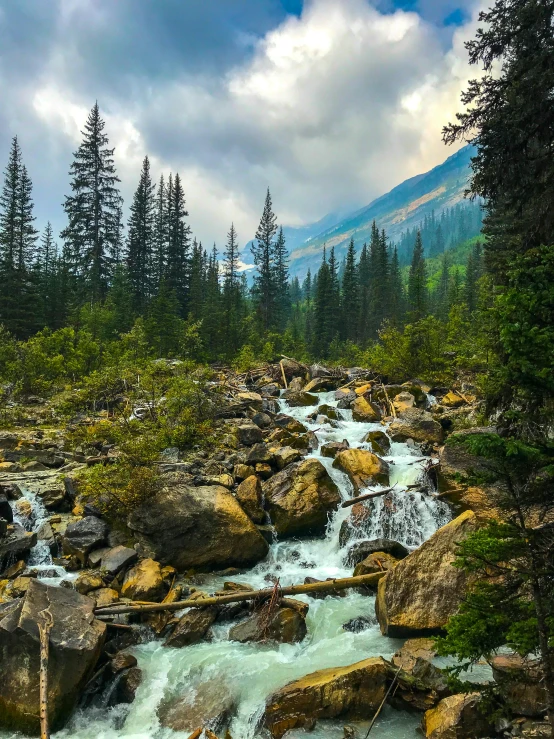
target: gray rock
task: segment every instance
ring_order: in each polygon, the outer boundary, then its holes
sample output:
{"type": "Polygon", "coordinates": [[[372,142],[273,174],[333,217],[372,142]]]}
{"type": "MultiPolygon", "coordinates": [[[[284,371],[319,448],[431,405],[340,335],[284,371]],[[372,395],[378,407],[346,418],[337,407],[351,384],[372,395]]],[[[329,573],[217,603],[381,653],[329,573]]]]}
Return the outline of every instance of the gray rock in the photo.
{"type": "Polygon", "coordinates": [[[262,412],[258,412],[253,415],[251,419],[253,423],[262,429],[268,428],[272,425],[272,420],[270,416],[266,413],[262,412]]]}
{"type": "Polygon", "coordinates": [[[138,558],[137,552],[133,549],[120,545],[105,551],[101,558],[100,567],[108,574],[115,577],[118,573],[136,562],[138,558]]]}
{"type": "Polygon", "coordinates": [[[2,657],[2,668],[0,672],[0,727],[33,735],[39,735],[39,637],[37,621],[47,609],[52,616],[53,627],[50,633],[49,690],[49,713],[51,729],[55,732],[62,727],[74,708],[80,692],[86,683],[98,659],[105,639],[106,625],[93,616],[94,601],[71,590],[44,585],[39,580],[31,579],[25,596],[8,604],[8,608],[0,612],[0,653],[2,657]]]}
{"type": "Polygon", "coordinates": [[[396,541],[382,538],[377,539],[356,541],[349,547],[345,556],[345,563],[349,566],[354,566],[360,563],[370,555],[376,552],[383,552],[389,554],[397,559],[403,559],[411,552],[405,546],[396,541]]]}
{"type": "Polygon", "coordinates": [[[75,555],[84,561],[89,552],[99,547],[106,542],[108,531],[108,526],[106,522],[93,516],[88,516],[78,521],[68,525],[62,540],[64,554],[69,555],[75,555]]]}
{"type": "Polygon", "coordinates": [[[15,522],[7,531],[3,538],[0,539],[0,571],[5,567],[7,560],[16,554],[18,559],[29,552],[37,543],[37,534],[28,532],[20,525],[15,522]]]}
{"type": "Polygon", "coordinates": [[[248,424],[242,424],[237,429],[237,437],[240,444],[247,446],[251,446],[262,441],[262,433],[260,427],[253,423],[248,424]]]}
{"type": "Polygon", "coordinates": [[[305,637],[307,632],[305,619],[298,611],[288,608],[280,608],[268,619],[263,609],[246,620],[232,627],[229,632],[229,639],[241,643],[267,641],[266,640],[284,643],[293,643],[302,641],[305,637]]]}
{"type": "Polygon", "coordinates": [[[211,607],[201,609],[193,608],[182,616],[171,635],[164,641],[164,646],[169,647],[182,647],[197,643],[203,639],[216,619],[217,615],[217,608],[211,607]]]}
{"type": "Polygon", "coordinates": [[[0,494],[0,517],[7,521],[9,523],[13,523],[13,512],[11,507],[5,494],[0,494]]]}

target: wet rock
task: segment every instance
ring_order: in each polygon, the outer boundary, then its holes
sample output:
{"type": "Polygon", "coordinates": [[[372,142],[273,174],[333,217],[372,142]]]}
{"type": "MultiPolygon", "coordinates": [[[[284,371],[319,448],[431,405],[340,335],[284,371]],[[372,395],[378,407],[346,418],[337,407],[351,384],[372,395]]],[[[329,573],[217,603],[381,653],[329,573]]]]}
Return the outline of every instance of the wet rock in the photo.
{"type": "Polygon", "coordinates": [[[392,659],[393,664],[407,672],[412,672],[418,659],[423,659],[430,663],[436,654],[436,646],[433,639],[425,638],[413,638],[406,641],[403,645],[395,654],[392,659]]]}
{"type": "Polygon", "coordinates": [[[251,465],[255,465],[259,463],[270,463],[273,459],[273,455],[268,446],[263,443],[256,443],[250,450],[246,459],[247,463],[251,465]]]}
{"type": "Polygon", "coordinates": [[[20,488],[16,483],[12,482],[0,482],[0,494],[5,495],[8,500],[15,501],[20,499],[23,495],[20,488]]]}
{"type": "Polygon", "coordinates": [[[133,531],[141,549],[163,564],[170,564],[181,571],[191,569],[221,569],[225,567],[252,565],[267,555],[268,545],[233,495],[223,487],[190,487],[181,473],[170,473],[162,478],[164,485],[154,499],[137,508],[128,518],[129,528],[133,531]]]}
{"type": "Polygon", "coordinates": [[[0,518],[4,519],[7,523],[11,524],[13,521],[13,512],[6,495],[0,493],[0,518]]]}
{"type": "Polygon", "coordinates": [[[263,491],[268,512],[278,535],[283,537],[313,534],[324,534],[329,514],[340,505],[340,495],[337,487],[320,461],[311,457],[288,467],[275,475],[263,484],[263,491]]]}
{"type": "Polygon", "coordinates": [[[143,675],[141,669],[135,666],[128,669],[120,675],[116,676],[116,683],[115,688],[110,697],[109,706],[113,706],[121,703],[130,704],[135,700],[136,692],[141,684],[143,675]]]}
{"type": "Polygon", "coordinates": [[[396,708],[425,711],[438,704],[441,699],[451,694],[447,677],[443,671],[431,663],[436,651],[433,639],[409,639],[394,656],[392,661],[394,665],[401,668],[399,676],[399,688],[392,703],[396,708]]]}
{"type": "Polygon", "coordinates": [[[443,406],[450,408],[457,408],[467,404],[465,400],[459,394],[454,391],[450,390],[440,401],[443,406]]]}
{"type": "Polygon", "coordinates": [[[283,643],[293,643],[302,641],[305,637],[307,632],[305,618],[297,609],[287,608],[280,608],[268,618],[265,608],[248,619],[232,627],[229,633],[230,640],[242,643],[252,642],[271,641],[283,643]]]}
{"type": "Polygon", "coordinates": [[[382,431],[369,431],[364,440],[365,442],[370,444],[372,451],[377,454],[383,456],[389,453],[391,443],[389,437],[382,431]]]}
{"type": "Polygon", "coordinates": [[[335,458],[338,453],[345,450],[349,448],[349,444],[346,439],[341,442],[329,442],[321,446],[321,455],[325,457],[331,458],[335,458]]]}
{"type": "Polygon", "coordinates": [[[133,549],[119,544],[118,546],[108,549],[104,552],[101,558],[100,564],[101,570],[111,577],[115,577],[120,572],[135,563],[138,557],[137,552],[133,549]]]}
{"type": "Polygon", "coordinates": [[[251,417],[252,422],[256,425],[261,429],[271,428],[272,422],[271,416],[264,412],[257,412],[251,417]]]}
{"type": "Polygon", "coordinates": [[[279,414],[274,418],[274,423],[276,427],[287,430],[290,433],[305,433],[307,430],[303,424],[292,417],[285,414],[279,414]]]}
{"type": "Polygon", "coordinates": [[[366,532],[367,528],[371,525],[372,512],[370,507],[361,502],[353,505],[350,509],[350,514],[342,523],[339,532],[339,543],[340,547],[346,546],[351,539],[357,539],[366,532]]]}
{"type": "Polygon", "coordinates": [[[370,574],[391,570],[399,561],[388,553],[378,551],[373,553],[366,557],[363,561],[356,565],[353,574],[355,576],[370,574]]]}
{"type": "Polygon", "coordinates": [[[240,444],[247,446],[251,446],[261,442],[263,437],[262,432],[260,427],[253,423],[248,424],[243,424],[237,428],[237,437],[240,444]]]}
{"type": "Polygon", "coordinates": [[[427,739],[477,739],[490,736],[493,730],[485,712],[478,709],[481,698],[479,694],[458,694],[444,698],[436,707],[425,712],[422,724],[424,734],[427,739]]]}
{"type": "Polygon", "coordinates": [[[240,464],[234,465],[233,473],[236,480],[245,480],[250,476],[254,474],[254,467],[250,465],[240,464]]]}
{"type": "Polygon", "coordinates": [[[348,449],[338,453],[332,465],[346,473],[352,483],[357,494],[364,488],[372,484],[377,484],[388,485],[389,479],[389,465],[383,460],[371,452],[359,449],[348,449]]]}
{"type": "Polygon", "coordinates": [[[15,523],[7,527],[7,532],[0,540],[0,573],[10,557],[12,562],[12,557],[18,557],[26,555],[37,543],[37,534],[26,531],[21,525],[15,523]]]}
{"type": "Polygon", "coordinates": [[[26,564],[24,560],[19,560],[14,564],[6,569],[2,574],[2,578],[9,580],[18,577],[23,574],[26,568],[26,564]]]}
{"type": "Polygon", "coordinates": [[[295,407],[316,406],[318,403],[318,398],[316,395],[303,391],[292,391],[288,390],[283,393],[283,399],[285,399],[290,407],[295,407]]]}
{"type": "Polygon", "coordinates": [[[147,601],[158,601],[164,598],[166,590],[161,571],[160,563],[152,559],[146,558],[135,565],[126,573],[121,590],[121,595],[132,600],[147,601]]]}
{"type": "Polygon", "coordinates": [[[308,392],[318,393],[335,389],[337,385],[337,379],[330,377],[314,377],[304,388],[305,391],[308,392]]]}
{"type": "Polygon", "coordinates": [[[185,695],[173,697],[162,701],[157,710],[157,715],[162,726],[177,732],[183,732],[187,735],[199,727],[218,732],[224,731],[234,710],[236,701],[228,686],[218,679],[203,684],[192,690],[188,690],[185,695]]]}
{"type": "Polygon", "coordinates": [[[346,565],[354,566],[360,563],[367,557],[375,552],[381,551],[390,554],[397,560],[405,558],[411,552],[405,546],[400,543],[393,540],[379,538],[379,539],[356,541],[348,548],[345,558],[346,565]]]}
{"type": "Polygon", "coordinates": [[[387,665],[382,658],[371,658],[346,667],[332,668],[318,671],[288,684],[275,693],[267,700],[264,718],[264,724],[274,738],[279,739],[289,730],[306,726],[312,720],[335,718],[356,719],[372,717],[385,696],[388,673],[387,665]]]}
{"type": "Polygon", "coordinates": [[[124,652],[118,652],[110,661],[110,669],[113,674],[116,674],[124,670],[137,666],[137,659],[132,654],[124,652]]]}
{"type": "Polygon", "coordinates": [[[261,396],[268,397],[279,397],[281,388],[277,383],[269,383],[260,388],[261,396]]]}
{"type": "Polygon", "coordinates": [[[190,608],[180,619],[174,630],[164,643],[165,647],[182,647],[197,643],[204,638],[217,617],[218,611],[216,607],[210,607],[206,608],[190,608]]]}
{"type": "Polygon", "coordinates": [[[516,654],[509,655],[497,655],[492,659],[493,677],[499,686],[500,692],[512,713],[529,717],[536,717],[544,715],[547,707],[547,693],[544,687],[544,682],[540,663],[536,660],[525,659],[516,654]]]}
{"type": "Polygon", "coordinates": [[[478,528],[476,517],[472,512],[468,511],[437,531],[417,549],[404,559],[379,582],[376,610],[382,633],[391,637],[425,636],[437,633],[444,628],[448,620],[457,610],[471,581],[464,571],[452,566],[457,544],[478,528]]]}
{"type": "Polygon", "coordinates": [[[375,621],[373,621],[369,618],[363,616],[359,616],[354,618],[343,624],[342,628],[346,631],[354,633],[358,633],[363,631],[375,625],[375,621]]]}
{"type": "Polygon", "coordinates": [[[241,392],[237,394],[236,399],[239,403],[246,405],[250,408],[253,408],[258,411],[262,411],[263,399],[261,395],[255,392],[241,392]]]}
{"type": "Polygon", "coordinates": [[[62,539],[62,544],[64,555],[74,555],[84,562],[88,553],[104,544],[106,541],[108,533],[108,526],[106,522],[93,516],[89,516],[68,525],[62,539]]]}
{"type": "Polygon", "coordinates": [[[30,582],[35,579],[27,576],[18,576],[10,582],[5,592],[12,598],[20,598],[25,595],[29,587],[30,582]]]}
{"type": "Polygon", "coordinates": [[[104,583],[101,577],[97,573],[91,572],[82,572],[74,582],[75,590],[83,595],[85,595],[91,591],[104,587],[104,583]]]}
{"type": "Polygon", "coordinates": [[[298,461],[301,457],[300,452],[292,447],[286,446],[275,451],[273,454],[275,464],[280,471],[289,465],[298,461]]]}
{"type": "Polygon", "coordinates": [[[326,416],[330,420],[336,421],[341,419],[341,415],[334,406],[331,406],[327,404],[321,404],[317,410],[318,414],[326,416]]]}
{"type": "Polygon", "coordinates": [[[376,404],[369,401],[363,396],[358,396],[353,402],[351,406],[353,420],[366,423],[377,422],[381,420],[381,413],[379,408],[376,404]]]}
{"type": "Polygon", "coordinates": [[[338,400],[338,408],[350,408],[351,404],[355,401],[357,397],[356,393],[352,389],[348,388],[339,388],[335,393],[334,397],[337,402],[338,400]]]}
{"type": "Polygon", "coordinates": [[[397,414],[407,409],[415,406],[415,397],[411,393],[407,392],[403,392],[398,394],[394,397],[393,404],[397,414]]]}
{"type": "Polygon", "coordinates": [[[294,377],[288,385],[287,391],[290,393],[294,393],[298,392],[302,390],[306,384],[305,380],[302,377],[298,376],[294,377]]]}
{"type": "Polygon", "coordinates": [[[91,592],[90,595],[94,598],[96,607],[101,607],[111,605],[119,600],[119,594],[115,589],[103,587],[98,589],[91,592]]]}
{"type": "Polygon", "coordinates": [[[417,442],[424,442],[441,443],[444,437],[444,432],[442,426],[435,420],[431,414],[418,408],[410,408],[399,413],[397,418],[392,422],[389,428],[389,432],[393,441],[398,441],[402,442],[408,439],[412,439],[417,442]]]}
{"type": "Polygon", "coordinates": [[[71,590],[48,586],[33,578],[30,583],[25,597],[11,605],[0,614],[0,653],[2,657],[2,668],[0,672],[0,726],[27,734],[39,735],[39,638],[37,621],[46,609],[50,611],[53,621],[53,627],[50,633],[50,653],[48,691],[49,713],[51,728],[55,731],[61,728],[73,710],[78,697],[94,668],[104,642],[106,625],[93,617],[94,601],[71,590]]]}
{"type": "Polygon", "coordinates": [[[254,523],[263,523],[265,519],[265,512],[262,506],[262,488],[260,480],[256,475],[252,474],[240,483],[236,492],[236,497],[242,507],[246,513],[254,523]]]}

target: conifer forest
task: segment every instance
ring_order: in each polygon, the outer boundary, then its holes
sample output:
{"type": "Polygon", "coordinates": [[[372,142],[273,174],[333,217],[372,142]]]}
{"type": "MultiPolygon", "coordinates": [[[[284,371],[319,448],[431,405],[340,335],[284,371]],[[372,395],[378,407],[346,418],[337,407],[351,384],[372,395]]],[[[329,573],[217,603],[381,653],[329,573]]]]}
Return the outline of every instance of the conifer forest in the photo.
{"type": "MultiPolygon", "coordinates": [[[[554,0],[487,0],[480,9],[443,10],[433,60],[457,54],[462,32],[469,82],[454,64],[446,78],[457,83],[457,112],[441,123],[443,162],[371,200],[361,191],[343,214],[291,226],[292,201],[325,171],[305,153],[285,188],[278,169],[299,144],[292,131],[297,125],[319,159],[347,158],[347,146],[325,147],[325,116],[314,111],[318,84],[302,66],[320,65],[330,90],[340,62],[326,64],[332,33],[350,33],[352,89],[343,81],[332,123],[355,137],[346,95],[361,91],[354,70],[365,27],[379,35],[379,64],[400,64],[401,32],[430,46],[434,17],[422,4],[408,11],[396,1],[387,11],[363,0],[259,1],[245,22],[239,9],[172,8],[219,39],[220,23],[235,23],[243,76],[222,76],[249,118],[233,143],[233,115],[221,110],[230,148],[253,145],[243,162],[268,180],[255,196],[256,225],[244,233],[246,192],[230,194],[220,211],[241,210],[225,227],[226,239],[206,241],[205,219],[194,220],[199,182],[188,168],[159,164],[185,161],[168,132],[165,160],[151,134],[140,137],[142,165],[130,172],[118,118],[98,94],[67,153],[64,202],[53,208],[43,186],[40,155],[21,114],[0,118],[11,126],[1,141],[0,222],[0,739],[179,739],[366,739],[554,739],[554,0]],[[301,121],[293,99],[263,117],[263,132],[287,115],[287,137],[263,148],[248,95],[284,95],[277,76],[291,71],[308,88],[301,121]],[[250,29],[263,5],[265,34],[250,29]]],[[[426,76],[416,95],[400,95],[402,127],[416,110],[425,127],[436,102],[426,76]]],[[[393,147],[377,123],[377,92],[370,88],[375,115],[363,123],[390,148],[391,169],[414,175],[404,139],[393,147]]],[[[43,17],[13,14],[0,0],[0,84],[2,89],[2,36],[43,17]]],[[[168,0],[159,0],[149,31],[171,42],[168,0]]],[[[144,10],[139,0],[133,26],[125,9],[130,49],[144,10]]],[[[409,155],[424,162],[431,145],[424,138],[409,155]]],[[[100,0],[93,24],[115,10],[100,0]]],[[[193,83],[208,97],[208,71],[193,83]]],[[[434,116],[444,115],[446,92],[434,116]]]]}

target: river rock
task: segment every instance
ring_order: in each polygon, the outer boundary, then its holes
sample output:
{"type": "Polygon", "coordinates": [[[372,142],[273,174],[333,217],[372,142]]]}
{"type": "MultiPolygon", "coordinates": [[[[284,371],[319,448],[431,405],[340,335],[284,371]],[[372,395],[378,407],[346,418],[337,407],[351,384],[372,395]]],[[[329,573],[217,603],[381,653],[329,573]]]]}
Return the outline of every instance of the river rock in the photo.
{"type": "Polygon", "coordinates": [[[307,392],[312,392],[316,393],[333,390],[337,384],[337,379],[329,377],[314,377],[306,386],[305,384],[304,390],[307,392]]]}
{"type": "Polygon", "coordinates": [[[423,442],[442,443],[444,436],[444,432],[442,426],[433,417],[430,413],[418,408],[409,408],[399,413],[396,419],[392,422],[389,428],[389,433],[393,441],[405,442],[408,439],[412,439],[417,442],[423,442]]]}
{"type": "Polygon", "coordinates": [[[230,628],[229,636],[231,640],[243,643],[251,642],[272,641],[283,643],[293,643],[302,641],[305,637],[307,632],[305,619],[298,609],[288,608],[280,608],[268,619],[264,609],[244,621],[230,628]]]}
{"type": "Polygon", "coordinates": [[[347,440],[343,440],[342,442],[332,441],[322,445],[321,450],[321,455],[325,457],[331,458],[335,458],[338,453],[345,450],[349,448],[349,444],[347,440]]]}
{"type": "Polygon", "coordinates": [[[382,431],[377,430],[369,432],[363,440],[371,446],[371,450],[375,453],[383,456],[389,453],[391,443],[389,437],[382,431]]]}
{"type": "Polygon", "coordinates": [[[263,397],[268,397],[270,398],[279,396],[281,388],[277,383],[268,383],[260,388],[260,391],[263,397]]]}
{"type": "Polygon", "coordinates": [[[262,506],[262,487],[259,479],[254,473],[240,483],[236,491],[236,497],[240,504],[244,510],[254,523],[263,523],[265,519],[265,513],[262,506]]]}
{"type": "Polygon", "coordinates": [[[284,414],[278,414],[274,419],[274,423],[276,427],[284,429],[290,433],[306,433],[307,429],[301,422],[288,415],[284,414]]]}
{"type": "Polygon", "coordinates": [[[396,395],[393,401],[393,405],[397,413],[399,413],[415,406],[415,397],[411,393],[407,392],[403,392],[396,395]]]}
{"type": "Polygon", "coordinates": [[[492,660],[493,677],[499,686],[500,692],[509,707],[511,713],[531,717],[543,716],[547,707],[547,693],[544,687],[542,671],[539,661],[526,659],[516,654],[507,654],[494,656],[492,660]]]}
{"type": "Polygon", "coordinates": [[[286,400],[288,404],[291,408],[295,407],[316,406],[318,403],[318,397],[315,395],[301,390],[299,391],[288,390],[283,393],[282,398],[286,400]]]}
{"type": "Polygon", "coordinates": [[[265,443],[258,443],[253,445],[247,455],[246,460],[249,465],[256,465],[260,463],[269,463],[273,461],[273,453],[265,443]]]}
{"type": "Polygon", "coordinates": [[[298,376],[294,377],[288,385],[287,391],[290,393],[298,392],[302,390],[306,384],[306,382],[303,377],[298,376]]]}
{"type": "Polygon", "coordinates": [[[68,525],[62,539],[63,552],[67,555],[75,555],[83,564],[89,552],[100,547],[106,542],[108,533],[108,526],[106,522],[93,516],[87,516],[82,519],[68,525]]]}
{"type": "Polygon", "coordinates": [[[377,484],[388,485],[389,477],[389,465],[383,460],[373,453],[366,450],[358,449],[349,449],[338,452],[332,465],[346,473],[352,483],[357,494],[360,494],[361,490],[371,484],[377,484]]]}
{"type": "Polygon", "coordinates": [[[357,564],[353,572],[353,576],[371,574],[390,570],[397,564],[398,560],[391,555],[382,551],[378,551],[369,555],[361,562],[357,564]]]}
{"type": "Polygon", "coordinates": [[[197,643],[204,638],[217,617],[218,609],[214,607],[208,607],[204,608],[190,608],[180,619],[174,630],[164,643],[165,647],[182,647],[197,643]]]}
{"type": "Polygon", "coordinates": [[[414,638],[406,640],[403,645],[395,654],[392,659],[393,664],[408,672],[412,671],[418,659],[422,659],[431,662],[436,655],[436,645],[433,639],[427,638],[414,638]]]}
{"type": "Polygon", "coordinates": [[[85,595],[91,591],[99,589],[103,587],[104,583],[101,577],[97,573],[91,572],[81,572],[74,582],[74,587],[77,592],[85,595]]]}
{"type": "Polygon", "coordinates": [[[98,589],[91,592],[91,596],[94,598],[96,607],[101,607],[111,605],[119,600],[119,594],[115,589],[103,587],[98,589]]]}
{"type": "Polygon", "coordinates": [[[28,532],[19,524],[15,523],[7,528],[7,533],[2,537],[0,537],[0,573],[10,558],[12,562],[14,557],[19,557],[24,556],[37,544],[37,534],[33,532],[28,532]]]}
{"type": "Polygon", "coordinates": [[[476,518],[472,511],[467,511],[453,521],[439,529],[424,543],[394,567],[379,583],[376,610],[382,633],[391,637],[402,638],[435,634],[444,628],[449,618],[456,613],[471,580],[464,571],[452,566],[458,543],[479,528],[476,518]]]}
{"type": "Polygon", "coordinates": [[[260,442],[261,442],[263,437],[262,432],[259,426],[253,423],[239,425],[237,429],[237,437],[240,444],[247,446],[251,446],[260,442]]]}
{"type": "Polygon", "coordinates": [[[354,421],[369,423],[377,422],[381,420],[381,413],[379,408],[376,404],[369,401],[362,394],[355,399],[351,405],[352,411],[352,417],[354,421]]]}
{"type": "Polygon", "coordinates": [[[13,522],[13,512],[6,495],[0,493],[0,518],[2,518],[10,524],[13,522]]]}
{"type": "Polygon", "coordinates": [[[338,489],[321,462],[314,458],[309,458],[288,467],[275,475],[263,484],[263,490],[266,507],[270,515],[271,521],[278,535],[284,537],[324,533],[330,513],[338,507],[341,499],[338,489]]]}
{"type": "Polygon", "coordinates": [[[45,608],[50,611],[54,625],[50,633],[50,653],[48,689],[49,716],[52,731],[61,728],[73,710],[81,690],[89,678],[99,656],[105,639],[106,625],[93,617],[94,601],[72,590],[44,585],[38,580],[32,578],[25,596],[7,607],[0,615],[0,651],[2,666],[0,673],[0,724],[3,728],[34,735],[39,735],[39,638],[37,622],[45,608]]]}
{"type": "Polygon", "coordinates": [[[161,725],[176,732],[183,732],[187,735],[199,727],[218,732],[224,731],[235,707],[236,701],[229,687],[221,679],[211,680],[191,690],[187,690],[185,695],[168,698],[162,701],[156,711],[161,725]]]}
{"type": "Polygon", "coordinates": [[[280,471],[289,465],[300,460],[301,456],[300,452],[296,449],[289,446],[278,448],[273,454],[274,462],[280,471]]]}
{"type": "Polygon", "coordinates": [[[66,506],[67,499],[65,483],[57,474],[55,477],[47,478],[35,481],[33,481],[33,490],[41,500],[47,510],[52,511],[63,510],[66,506]]]}
{"type": "Polygon", "coordinates": [[[115,577],[119,573],[135,563],[138,557],[137,552],[133,549],[120,545],[107,549],[103,554],[100,561],[100,567],[105,573],[111,577],[115,577]]]}
{"type": "Polygon", "coordinates": [[[265,557],[269,546],[233,495],[227,489],[218,486],[204,487],[191,487],[187,485],[187,478],[180,473],[170,473],[163,478],[164,485],[155,498],[134,510],[128,518],[128,526],[134,533],[142,550],[163,564],[170,564],[181,571],[191,569],[221,569],[232,566],[242,567],[254,564],[265,557]]]}
{"type": "Polygon", "coordinates": [[[471,694],[458,694],[447,697],[440,701],[436,707],[425,712],[422,724],[424,734],[427,739],[477,739],[490,736],[493,730],[485,712],[481,711],[479,707],[481,696],[477,693],[471,694]]]}
{"type": "Polygon", "coordinates": [[[136,693],[142,681],[143,674],[140,668],[133,666],[126,670],[116,678],[116,683],[115,690],[111,693],[108,705],[109,707],[120,704],[131,704],[135,699],[136,693]]]}
{"type": "Polygon", "coordinates": [[[237,394],[236,399],[238,402],[256,410],[257,411],[263,411],[263,398],[259,393],[253,392],[244,391],[237,394]]]}
{"type": "Polygon", "coordinates": [[[379,538],[379,539],[356,541],[349,547],[345,556],[345,564],[352,566],[357,565],[370,555],[376,552],[384,552],[391,555],[397,560],[403,559],[411,552],[405,546],[398,542],[389,539],[379,538]]]}
{"type": "Polygon", "coordinates": [[[126,573],[121,590],[122,597],[140,601],[158,601],[163,599],[166,589],[163,579],[160,563],[150,558],[147,558],[142,560],[135,565],[126,573]]]}
{"type": "Polygon", "coordinates": [[[452,390],[450,390],[447,394],[442,397],[440,404],[449,408],[457,408],[467,404],[465,400],[459,394],[452,390]]]}
{"type": "Polygon", "coordinates": [[[264,723],[274,739],[281,739],[286,732],[294,728],[312,725],[314,720],[338,718],[347,719],[359,719],[372,717],[385,696],[388,673],[388,666],[382,658],[378,657],[364,660],[349,666],[320,670],[288,684],[276,692],[267,700],[264,718],[264,723]]]}
{"type": "Polygon", "coordinates": [[[399,688],[392,703],[395,707],[412,710],[425,711],[438,704],[441,699],[451,694],[447,677],[443,671],[431,663],[437,651],[433,639],[420,638],[407,640],[400,650],[393,656],[392,664],[402,669],[399,675],[399,688]]]}

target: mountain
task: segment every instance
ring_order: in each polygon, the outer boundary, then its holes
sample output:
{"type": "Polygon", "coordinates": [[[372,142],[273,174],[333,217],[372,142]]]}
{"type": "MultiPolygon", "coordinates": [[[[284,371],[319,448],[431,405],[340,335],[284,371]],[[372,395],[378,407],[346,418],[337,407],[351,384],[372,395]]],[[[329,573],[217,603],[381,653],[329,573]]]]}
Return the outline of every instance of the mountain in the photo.
{"type": "Polygon", "coordinates": [[[470,174],[470,160],[474,153],[474,147],[466,146],[448,158],[441,164],[426,173],[412,177],[361,209],[335,220],[332,213],[314,225],[297,228],[286,228],[287,244],[290,251],[290,270],[292,276],[304,277],[309,267],[314,274],[320,265],[324,244],[329,248],[334,245],[337,258],[341,260],[352,237],[358,250],[370,237],[371,226],[374,219],[380,229],[384,228],[390,240],[396,242],[400,240],[401,233],[418,225],[434,211],[437,217],[445,210],[462,203],[470,174]]]}

